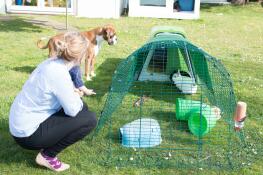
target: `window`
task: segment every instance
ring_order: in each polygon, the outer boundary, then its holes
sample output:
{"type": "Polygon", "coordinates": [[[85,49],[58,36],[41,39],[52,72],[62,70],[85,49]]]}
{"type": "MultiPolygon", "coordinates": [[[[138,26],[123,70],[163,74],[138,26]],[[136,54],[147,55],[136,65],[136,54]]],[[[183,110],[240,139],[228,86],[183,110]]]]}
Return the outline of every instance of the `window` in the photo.
{"type": "Polygon", "coordinates": [[[166,0],[140,0],[140,5],[143,6],[158,6],[165,7],[166,5],[166,0]]]}
{"type": "MultiPolygon", "coordinates": [[[[8,12],[21,13],[19,12],[26,13],[34,13],[53,14],[64,14],[66,10],[66,0],[6,0],[7,2],[7,10],[8,12]]],[[[73,13],[73,7],[72,9],[73,1],[74,0],[67,0],[68,4],[68,11],[69,13],[73,13]]]]}

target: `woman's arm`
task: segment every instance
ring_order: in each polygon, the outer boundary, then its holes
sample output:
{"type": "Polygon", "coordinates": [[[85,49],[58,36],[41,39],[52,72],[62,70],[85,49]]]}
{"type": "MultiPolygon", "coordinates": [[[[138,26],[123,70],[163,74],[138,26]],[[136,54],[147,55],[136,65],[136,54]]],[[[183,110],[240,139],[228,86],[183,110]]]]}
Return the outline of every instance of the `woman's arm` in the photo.
{"type": "Polygon", "coordinates": [[[77,115],[80,110],[82,109],[83,105],[83,103],[79,95],[75,92],[74,93],[74,88],[68,71],[64,70],[57,70],[53,76],[52,77],[52,90],[54,94],[64,110],[65,114],[66,114],[73,117],[77,115]]]}

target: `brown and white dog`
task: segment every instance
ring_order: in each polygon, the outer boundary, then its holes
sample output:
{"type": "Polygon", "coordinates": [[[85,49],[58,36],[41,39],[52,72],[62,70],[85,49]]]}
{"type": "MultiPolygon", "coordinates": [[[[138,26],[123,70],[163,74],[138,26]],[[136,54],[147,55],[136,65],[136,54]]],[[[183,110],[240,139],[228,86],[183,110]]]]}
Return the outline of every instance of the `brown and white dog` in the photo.
{"type": "Polygon", "coordinates": [[[83,32],[82,33],[90,42],[86,56],[85,63],[85,76],[87,81],[91,80],[91,78],[96,76],[94,69],[95,61],[96,61],[95,57],[98,55],[99,51],[101,48],[103,41],[108,41],[106,42],[110,45],[114,45],[117,43],[117,39],[116,32],[113,26],[111,25],[107,25],[103,27],[98,27],[94,29],[89,31],[83,32]]]}
{"type": "MultiPolygon", "coordinates": [[[[98,27],[89,31],[85,31],[80,33],[89,41],[89,43],[85,58],[85,74],[86,80],[90,81],[92,77],[96,76],[94,69],[95,62],[95,58],[98,54],[101,48],[103,41],[108,41],[106,42],[110,45],[114,45],[117,43],[117,39],[116,32],[113,26],[111,25],[106,25],[102,27],[98,27]]],[[[41,45],[42,40],[46,38],[42,38],[37,42],[37,46],[42,49],[46,49],[49,48],[49,57],[56,57],[59,53],[58,47],[57,47],[60,40],[63,40],[63,33],[55,36],[51,37],[46,45],[42,46],[41,45]]]]}

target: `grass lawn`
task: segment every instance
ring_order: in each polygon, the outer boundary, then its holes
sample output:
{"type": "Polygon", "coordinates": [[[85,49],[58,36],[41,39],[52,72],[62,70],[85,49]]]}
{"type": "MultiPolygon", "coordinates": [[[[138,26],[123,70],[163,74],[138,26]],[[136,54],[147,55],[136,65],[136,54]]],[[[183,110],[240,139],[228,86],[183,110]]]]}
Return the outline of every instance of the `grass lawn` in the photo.
{"type": "MultiPolygon", "coordinates": [[[[196,45],[201,47],[208,53],[220,59],[231,75],[234,84],[234,88],[237,99],[248,103],[248,114],[247,127],[255,129],[259,133],[263,133],[263,49],[263,8],[257,4],[239,7],[231,6],[203,6],[200,20],[177,20],[167,19],[133,18],[123,17],[119,19],[92,19],[69,17],[70,26],[71,25],[85,31],[94,27],[110,23],[116,26],[118,37],[118,44],[115,46],[109,46],[105,43],[97,58],[96,70],[97,76],[94,81],[85,83],[87,86],[95,89],[98,95],[94,97],[85,97],[84,99],[88,104],[91,110],[96,112],[98,117],[104,104],[113,73],[119,63],[148,40],[150,29],[156,25],[171,25],[180,26],[184,28],[190,41],[196,45]]],[[[43,36],[51,36],[57,33],[55,30],[49,28],[36,26],[24,21],[32,17],[28,15],[17,15],[8,21],[0,21],[0,99],[0,174],[56,174],[43,168],[39,168],[34,161],[37,152],[24,150],[17,145],[9,134],[8,127],[8,116],[10,107],[16,95],[21,89],[30,74],[39,63],[46,59],[48,50],[41,50],[36,47],[36,41],[43,36]]],[[[248,166],[237,171],[233,171],[202,169],[187,169],[144,167],[138,167],[136,168],[129,166],[117,168],[115,166],[105,167],[102,161],[105,157],[104,152],[106,148],[100,139],[96,139],[91,142],[89,137],[84,140],[74,145],[59,155],[61,159],[71,165],[71,169],[63,174],[189,174],[216,174],[220,173],[225,174],[263,174],[263,159],[255,161],[252,165],[248,166]]],[[[65,20],[63,16],[49,16],[50,19],[62,22],[65,20]]],[[[257,144],[263,144],[263,140],[258,140],[257,144]]]]}

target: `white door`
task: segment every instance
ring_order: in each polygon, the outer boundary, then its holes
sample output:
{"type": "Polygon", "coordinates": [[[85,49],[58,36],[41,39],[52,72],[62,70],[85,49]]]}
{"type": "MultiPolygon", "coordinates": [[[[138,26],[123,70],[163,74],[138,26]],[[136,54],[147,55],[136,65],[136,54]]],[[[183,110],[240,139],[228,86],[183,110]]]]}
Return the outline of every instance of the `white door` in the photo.
{"type": "Polygon", "coordinates": [[[68,1],[68,12],[72,14],[73,12],[73,1],[75,0],[6,0],[7,6],[7,11],[12,13],[29,13],[48,14],[61,14],[65,13],[66,9],[66,1],[68,1]]]}

